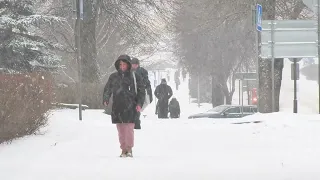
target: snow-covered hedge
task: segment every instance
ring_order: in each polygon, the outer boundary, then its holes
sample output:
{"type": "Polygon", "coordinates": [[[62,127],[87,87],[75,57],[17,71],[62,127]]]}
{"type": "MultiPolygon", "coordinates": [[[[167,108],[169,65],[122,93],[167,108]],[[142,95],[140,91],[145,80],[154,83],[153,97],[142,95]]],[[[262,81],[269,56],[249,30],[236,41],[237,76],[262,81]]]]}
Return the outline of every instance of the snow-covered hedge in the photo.
{"type": "Polygon", "coordinates": [[[51,80],[46,76],[41,75],[37,74],[23,75],[0,75],[0,139],[0,143],[7,142],[17,138],[36,133],[39,129],[41,127],[45,125],[47,121],[47,113],[50,108],[51,100],[51,80]]]}

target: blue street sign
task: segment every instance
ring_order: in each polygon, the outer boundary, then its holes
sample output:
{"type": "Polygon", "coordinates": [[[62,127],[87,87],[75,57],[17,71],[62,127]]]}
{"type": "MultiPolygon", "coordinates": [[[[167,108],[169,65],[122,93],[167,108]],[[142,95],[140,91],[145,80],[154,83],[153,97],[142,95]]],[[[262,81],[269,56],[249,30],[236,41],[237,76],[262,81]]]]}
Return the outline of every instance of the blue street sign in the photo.
{"type": "Polygon", "coordinates": [[[79,6],[80,12],[80,19],[83,20],[84,19],[83,6],[83,0],[79,0],[79,4],[80,8],[79,6]]]}
{"type": "Polygon", "coordinates": [[[256,9],[256,28],[258,31],[262,31],[262,6],[259,4],[257,4],[256,9]]]}

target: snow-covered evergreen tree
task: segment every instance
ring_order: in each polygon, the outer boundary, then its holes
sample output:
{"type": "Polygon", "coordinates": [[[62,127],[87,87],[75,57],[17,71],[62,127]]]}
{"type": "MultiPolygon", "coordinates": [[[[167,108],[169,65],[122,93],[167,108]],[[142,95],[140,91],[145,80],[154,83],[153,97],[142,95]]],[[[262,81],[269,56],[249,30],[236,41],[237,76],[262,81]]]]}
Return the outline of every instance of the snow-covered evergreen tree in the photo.
{"type": "Polygon", "coordinates": [[[10,72],[31,72],[37,69],[52,70],[59,67],[60,57],[56,55],[53,49],[60,48],[60,46],[49,41],[41,35],[42,31],[39,27],[45,23],[61,22],[62,18],[51,16],[37,15],[33,9],[33,0],[0,0],[0,68],[10,72]]]}

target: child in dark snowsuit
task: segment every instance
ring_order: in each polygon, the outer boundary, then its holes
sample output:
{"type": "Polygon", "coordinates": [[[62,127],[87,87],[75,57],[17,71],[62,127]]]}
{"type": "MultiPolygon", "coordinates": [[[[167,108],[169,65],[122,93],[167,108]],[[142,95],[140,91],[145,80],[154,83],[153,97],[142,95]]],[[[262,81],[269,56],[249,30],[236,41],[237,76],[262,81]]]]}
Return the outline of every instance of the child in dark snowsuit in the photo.
{"type": "Polygon", "coordinates": [[[171,118],[179,118],[180,116],[180,106],[178,100],[176,98],[172,98],[169,104],[170,119],[171,118]]]}

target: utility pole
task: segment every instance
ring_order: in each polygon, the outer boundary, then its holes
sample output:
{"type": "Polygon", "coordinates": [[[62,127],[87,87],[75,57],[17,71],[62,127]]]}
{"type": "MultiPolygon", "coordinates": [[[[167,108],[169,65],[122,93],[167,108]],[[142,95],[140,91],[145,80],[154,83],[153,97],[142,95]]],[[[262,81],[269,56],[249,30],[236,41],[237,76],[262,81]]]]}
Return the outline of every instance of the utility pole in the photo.
{"type": "Polygon", "coordinates": [[[258,2],[258,0],[253,0],[253,6],[252,11],[254,26],[256,31],[255,36],[256,34],[256,70],[257,92],[257,111],[260,112],[260,76],[260,64],[261,56],[260,58],[261,50],[261,32],[262,31],[258,30],[259,21],[259,18],[261,18],[260,20],[262,21],[262,7],[261,10],[261,17],[259,17],[258,2]]]}
{"type": "Polygon", "coordinates": [[[82,121],[82,71],[81,52],[81,29],[83,17],[83,0],[76,0],[76,17],[77,15],[76,24],[76,41],[77,55],[78,73],[78,81],[79,101],[79,120],[82,121]]]}
{"type": "Polygon", "coordinates": [[[274,20],[271,20],[271,50],[272,62],[271,66],[272,65],[271,71],[272,83],[272,112],[275,112],[275,62],[274,47],[275,43],[274,36],[274,20]]]}

